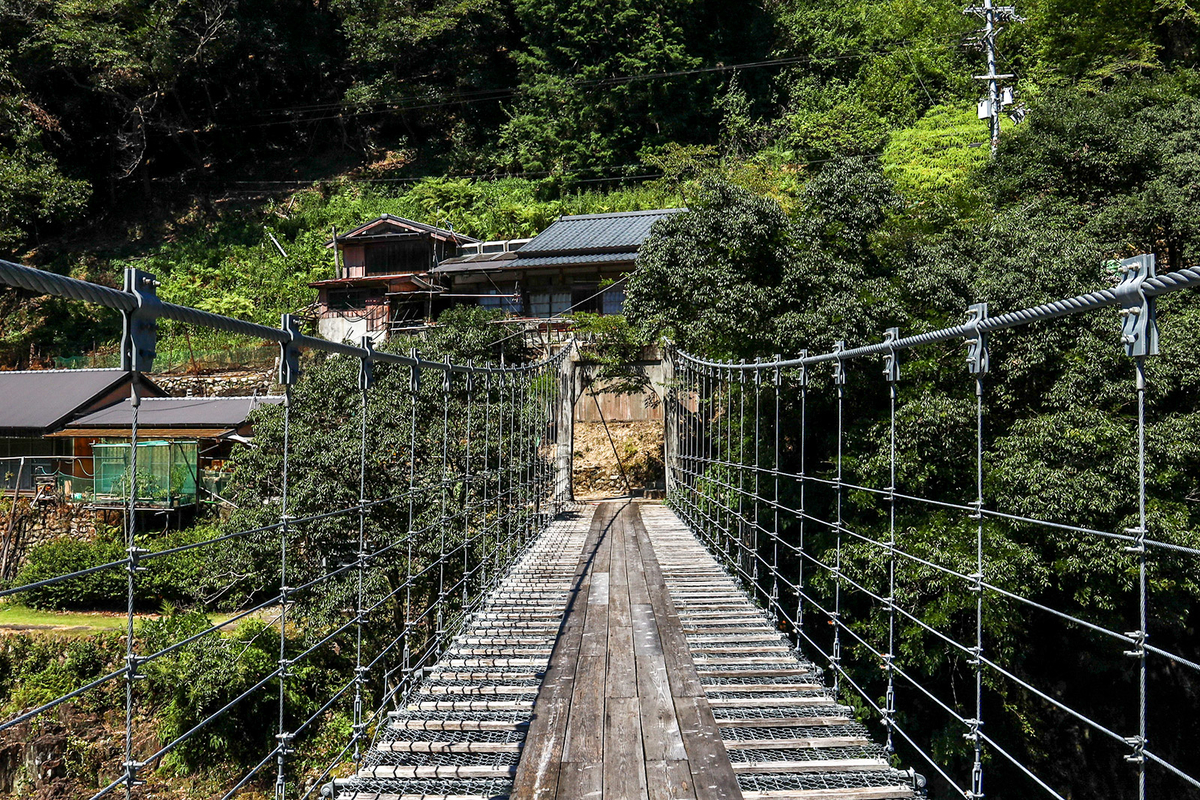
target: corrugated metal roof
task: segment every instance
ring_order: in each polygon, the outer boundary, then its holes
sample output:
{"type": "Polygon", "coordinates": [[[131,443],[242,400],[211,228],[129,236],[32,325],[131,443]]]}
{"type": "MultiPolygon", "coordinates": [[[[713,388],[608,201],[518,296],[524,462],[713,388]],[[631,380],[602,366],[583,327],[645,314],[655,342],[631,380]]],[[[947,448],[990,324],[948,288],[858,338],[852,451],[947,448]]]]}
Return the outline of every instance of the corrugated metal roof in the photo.
{"type": "Polygon", "coordinates": [[[128,381],[128,373],[119,369],[83,369],[69,370],[0,371],[0,430],[9,435],[37,435],[57,428],[75,413],[128,381]]]}
{"type": "Polygon", "coordinates": [[[683,212],[687,208],[677,208],[603,214],[563,216],[531,241],[517,250],[519,262],[530,256],[636,251],[647,237],[654,222],[668,215],[683,212]]]}
{"type": "MultiPolygon", "coordinates": [[[[280,396],[260,396],[256,397],[214,397],[206,398],[188,397],[144,398],[139,411],[139,425],[148,428],[182,427],[193,428],[235,428],[243,425],[252,410],[265,404],[279,404],[284,399],[280,396]]],[[[127,401],[79,418],[68,425],[67,430],[81,428],[129,427],[131,420],[131,401],[127,401]]]]}

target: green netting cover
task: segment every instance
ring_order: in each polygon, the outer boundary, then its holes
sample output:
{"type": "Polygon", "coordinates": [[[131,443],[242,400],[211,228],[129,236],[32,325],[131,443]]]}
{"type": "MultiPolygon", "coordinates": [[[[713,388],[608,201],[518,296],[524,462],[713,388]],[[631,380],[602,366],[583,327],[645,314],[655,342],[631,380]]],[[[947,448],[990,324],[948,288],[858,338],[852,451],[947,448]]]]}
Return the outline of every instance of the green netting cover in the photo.
{"type": "MultiPolygon", "coordinates": [[[[182,440],[139,442],[137,446],[137,505],[172,508],[197,503],[197,442],[182,440]]],[[[130,491],[129,478],[130,446],[129,442],[104,442],[93,445],[94,493],[96,502],[115,501],[127,502],[130,491]]]]}

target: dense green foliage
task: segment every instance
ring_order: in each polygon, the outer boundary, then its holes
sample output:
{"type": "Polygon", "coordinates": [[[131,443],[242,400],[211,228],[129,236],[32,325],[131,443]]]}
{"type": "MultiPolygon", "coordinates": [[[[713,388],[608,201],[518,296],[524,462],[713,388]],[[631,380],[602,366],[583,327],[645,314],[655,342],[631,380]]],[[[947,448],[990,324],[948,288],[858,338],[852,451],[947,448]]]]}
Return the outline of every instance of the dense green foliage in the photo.
{"type": "MultiPolygon", "coordinates": [[[[200,603],[212,597],[215,588],[207,557],[197,550],[187,550],[173,555],[147,558],[135,586],[135,604],[140,608],[168,606],[200,603]]],[[[90,541],[64,537],[33,547],[14,580],[14,585],[24,585],[121,561],[126,556],[123,532],[111,530],[90,541]]],[[[127,584],[125,569],[118,566],[30,590],[22,594],[22,601],[33,608],[59,611],[75,609],[124,609],[127,584]]],[[[153,535],[143,544],[149,551],[167,550],[203,541],[213,536],[213,529],[206,525],[197,525],[185,530],[153,535]]]]}
{"type": "MultiPolygon", "coordinates": [[[[880,153],[894,132],[910,128],[932,107],[972,108],[980,56],[963,45],[977,24],[957,4],[912,0],[825,0],[771,3],[719,0],[435,0],[395,3],[372,0],[258,2],[254,0],[106,0],[102,2],[0,1],[0,213],[0,246],[18,253],[24,245],[50,242],[88,206],[102,218],[123,220],[132,201],[159,219],[163,202],[241,181],[319,178],[348,165],[375,164],[363,177],[521,169],[571,179],[643,172],[671,144],[719,145],[724,153],[756,153],[766,148],[798,161],[880,153]]],[[[1019,73],[1030,102],[1065,84],[1100,91],[1126,76],[1195,67],[1198,14],[1188,2],[1026,0],[1018,9],[1028,20],[1002,34],[1003,67],[1019,73]]]]}

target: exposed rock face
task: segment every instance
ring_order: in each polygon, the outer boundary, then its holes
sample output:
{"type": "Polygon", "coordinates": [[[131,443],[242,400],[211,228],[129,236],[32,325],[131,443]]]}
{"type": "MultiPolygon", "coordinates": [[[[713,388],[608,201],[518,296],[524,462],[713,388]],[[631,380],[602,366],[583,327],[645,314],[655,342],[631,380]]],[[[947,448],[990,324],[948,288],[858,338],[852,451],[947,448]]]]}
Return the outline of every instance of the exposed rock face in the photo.
{"type": "Polygon", "coordinates": [[[38,800],[64,800],[81,796],[82,787],[94,785],[102,766],[107,772],[120,768],[112,765],[123,758],[123,730],[111,730],[103,718],[95,714],[79,713],[69,704],[65,704],[54,711],[0,733],[0,795],[38,800]]]}
{"type": "Polygon", "coordinates": [[[632,489],[639,493],[661,489],[663,484],[663,427],[661,421],[608,422],[608,434],[602,423],[576,420],[574,432],[575,455],[573,472],[574,490],[578,498],[591,498],[626,494],[626,487],[621,472],[623,468],[632,489]],[[620,454],[620,465],[616,455],[620,454]]]}

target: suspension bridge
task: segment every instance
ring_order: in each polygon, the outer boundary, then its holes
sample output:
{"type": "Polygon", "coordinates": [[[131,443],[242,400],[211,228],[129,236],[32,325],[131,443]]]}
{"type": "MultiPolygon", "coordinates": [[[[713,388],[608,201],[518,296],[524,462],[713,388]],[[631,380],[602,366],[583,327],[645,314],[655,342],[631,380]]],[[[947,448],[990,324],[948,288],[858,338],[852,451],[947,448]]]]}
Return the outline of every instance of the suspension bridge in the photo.
{"type": "MultiPolygon", "coordinates": [[[[261,476],[268,495],[252,524],[163,551],[139,525],[137,480],[129,480],[123,559],[0,590],[5,598],[105,571],[125,574],[127,591],[124,666],[0,722],[0,731],[28,724],[113,686],[123,686],[124,755],[90,796],[144,797],[144,783],[163,762],[248,703],[275,703],[269,731],[253,741],[262,754],[221,795],[372,800],[515,798],[749,798],[1069,797],[1042,750],[1056,743],[1013,725],[1009,711],[1018,696],[1040,703],[1070,737],[1053,756],[1103,763],[1115,797],[1200,797],[1194,748],[1172,714],[1172,698],[1194,696],[1200,664],[1194,638],[1178,635],[1178,610],[1157,615],[1153,588],[1195,573],[1200,547],[1192,533],[1148,513],[1147,360],[1160,355],[1156,299],[1200,286],[1200,268],[1156,274],[1152,256],[1123,261],[1118,286],[992,317],[983,303],[971,307],[964,324],[905,337],[891,328],[878,343],[751,362],[717,362],[668,348],[665,392],[667,504],[624,498],[590,505],[571,499],[568,420],[573,406],[570,343],[545,360],[519,364],[454,363],[306,337],[293,317],[272,328],[164,302],[151,275],[128,269],[122,291],[0,261],[0,284],[117,309],[124,317],[123,368],[140,373],[153,371],[157,320],[167,319],[277,343],[286,402],[279,409],[278,474],[261,476]],[[992,443],[986,431],[992,338],[1111,308],[1120,309],[1111,348],[1128,359],[1134,419],[1127,456],[1136,465],[1115,527],[1019,512],[1023,505],[985,491],[992,443]],[[279,658],[248,688],[163,742],[136,735],[146,671],[253,615],[269,616],[279,658]],[[244,550],[269,567],[270,579],[234,617],[152,650],[137,636],[136,584],[156,561],[188,550],[233,558],[244,550]],[[961,377],[970,393],[971,460],[954,486],[903,485],[913,466],[897,432],[906,412],[901,364],[909,353],[967,345],[961,377]],[[1028,595],[1011,582],[1004,534],[1013,530],[1086,544],[1130,579],[1102,603],[1028,595]],[[1019,614],[1040,616],[1087,639],[1089,664],[1104,665],[1112,688],[1102,704],[1078,697],[1001,656],[994,619],[1019,614]],[[355,476],[299,474],[296,434],[330,411],[322,396],[300,393],[305,350],[354,368],[339,372],[358,399],[325,423],[356,453],[355,476]],[[340,684],[299,712],[293,697],[304,665],[332,650],[346,667],[340,684]],[[349,734],[317,763],[314,731],[339,710],[350,718],[349,734]],[[886,424],[851,438],[847,417],[863,397],[885,409],[886,424]],[[948,547],[914,539],[913,514],[936,515],[948,547]],[[377,392],[382,379],[406,387],[399,414],[377,392]]],[[[137,474],[137,397],[130,418],[130,474],[137,474]]],[[[1053,660],[1055,641],[1028,644],[1053,660]]]]}

